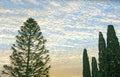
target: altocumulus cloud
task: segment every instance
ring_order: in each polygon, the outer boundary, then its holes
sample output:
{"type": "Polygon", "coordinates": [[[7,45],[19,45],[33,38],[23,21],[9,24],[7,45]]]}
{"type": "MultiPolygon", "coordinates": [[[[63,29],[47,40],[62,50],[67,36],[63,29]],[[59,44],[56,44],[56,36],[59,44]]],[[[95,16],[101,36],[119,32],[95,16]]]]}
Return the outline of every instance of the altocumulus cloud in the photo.
{"type": "MultiPolygon", "coordinates": [[[[106,1],[86,1],[80,0],[82,1],[76,0],[77,1],[60,0],[56,1],[54,0],[50,1],[48,0],[44,1],[38,0],[2,0],[0,3],[0,43],[1,49],[0,53],[3,53],[9,55],[5,57],[6,56],[0,55],[2,59],[6,59],[4,61],[0,59],[0,65],[2,66],[4,62],[5,64],[9,61],[8,57],[11,52],[10,50],[10,46],[14,43],[15,43],[15,35],[18,35],[17,30],[19,30],[21,25],[23,25],[23,22],[29,17],[33,17],[39,24],[43,33],[44,37],[48,40],[46,46],[47,44],[47,48],[50,50],[51,60],[51,65],[53,65],[51,69],[51,76],[54,77],[58,77],[64,74],[65,75],[61,77],[82,77],[82,52],[85,47],[88,48],[88,52],[90,57],[95,56],[97,57],[97,53],[98,49],[97,50],[98,35],[99,31],[101,31],[106,34],[107,25],[111,24],[115,25],[115,29],[119,29],[120,20],[119,15],[120,17],[120,9],[119,11],[120,6],[120,2],[116,0],[118,2],[108,0],[106,1]],[[73,70],[78,70],[76,71],[71,71],[73,70]]],[[[119,30],[115,30],[117,31],[117,35],[120,36],[119,32],[120,32],[119,30]]]]}

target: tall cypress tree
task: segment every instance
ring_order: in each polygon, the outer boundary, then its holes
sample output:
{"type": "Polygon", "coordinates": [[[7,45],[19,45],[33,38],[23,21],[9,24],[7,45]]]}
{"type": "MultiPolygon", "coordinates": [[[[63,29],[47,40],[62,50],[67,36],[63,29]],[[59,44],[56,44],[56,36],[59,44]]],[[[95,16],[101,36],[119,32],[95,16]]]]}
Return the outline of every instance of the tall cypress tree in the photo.
{"type": "Polygon", "coordinates": [[[84,49],[83,56],[83,77],[91,77],[90,72],[90,67],[89,60],[88,56],[87,51],[88,50],[84,49]]]}
{"type": "Polygon", "coordinates": [[[117,36],[116,37],[116,33],[114,29],[113,25],[108,25],[107,36],[107,63],[108,64],[107,67],[108,65],[107,70],[106,73],[107,71],[107,77],[120,77],[120,48],[117,36]]]}
{"type": "Polygon", "coordinates": [[[92,77],[99,77],[98,67],[97,66],[97,62],[95,57],[92,57],[92,77]]]}
{"type": "Polygon", "coordinates": [[[3,74],[5,74],[11,77],[49,77],[49,74],[48,74],[50,66],[48,65],[49,59],[48,51],[45,46],[45,44],[46,40],[44,39],[41,31],[39,26],[36,21],[32,18],[29,18],[26,22],[25,21],[23,26],[21,26],[21,30],[18,31],[19,34],[15,37],[17,38],[16,40],[16,44],[13,44],[13,46],[11,48],[13,51],[11,55],[10,56],[11,64],[9,65],[5,65],[3,66],[4,68],[3,74]]]}
{"type": "Polygon", "coordinates": [[[106,65],[107,67],[106,60],[106,46],[104,38],[101,31],[100,33],[99,31],[99,45],[98,43],[99,51],[99,69],[100,77],[105,77],[106,73],[105,70],[106,72],[106,65]]]}

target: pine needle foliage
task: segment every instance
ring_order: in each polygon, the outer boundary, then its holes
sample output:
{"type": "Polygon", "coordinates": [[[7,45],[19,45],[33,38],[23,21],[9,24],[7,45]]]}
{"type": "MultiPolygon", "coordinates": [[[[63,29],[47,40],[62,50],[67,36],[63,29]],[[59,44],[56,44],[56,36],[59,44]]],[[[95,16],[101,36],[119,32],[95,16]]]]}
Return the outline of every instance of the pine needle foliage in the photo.
{"type": "Polygon", "coordinates": [[[3,69],[2,73],[8,75],[10,77],[49,77],[49,71],[50,65],[48,65],[49,61],[49,53],[48,55],[49,51],[46,49],[45,44],[46,40],[44,39],[41,31],[39,26],[36,21],[32,18],[28,18],[24,24],[18,32],[18,35],[16,37],[16,42],[11,48],[13,52],[11,53],[10,57],[10,61],[11,61],[10,65],[4,65],[4,71],[3,69]]]}

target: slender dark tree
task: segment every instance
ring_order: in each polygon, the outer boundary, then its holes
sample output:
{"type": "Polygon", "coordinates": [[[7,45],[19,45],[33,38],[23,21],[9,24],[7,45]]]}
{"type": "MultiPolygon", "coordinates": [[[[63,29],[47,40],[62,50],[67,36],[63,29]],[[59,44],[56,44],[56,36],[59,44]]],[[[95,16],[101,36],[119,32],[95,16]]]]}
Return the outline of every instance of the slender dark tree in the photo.
{"type": "Polygon", "coordinates": [[[16,44],[13,44],[13,46],[11,48],[13,51],[11,55],[10,56],[11,64],[9,65],[4,65],[3,68],[4,66],[3,74],[5,74],[11,77],[49,77],[49,70],[50,66],[48,65],[49,59],[48,51],[45,46],[45,44],[46,40],[43,38],[42,33],[39,26],[36,21],[32,18],[27,18],[29,19],[25,21],[23,26],[21,26],[21,30],[18,31],[19,34],[15,37],[17,38],[16,40],[16,44]]]}
{"type": "Polygon", "coordinates": [[[83,56],[83,77],[91,77],[90,72],[90,67],[89,60],[88,56],[87,51],[88,50],[84,49],[83,56]]]}
{"type": "Polygon", "coordinates": [[[107,74],[107,77],[120,77],[120,48],[117,36],[116,37],[116,33],[114,29],[113,25],[108,25],[107,36],[107,72],[106,70],[107,74]]]}
{"type": "Polygon", "coordinates": [[[105,77],[106,73],[105,71],[106,69],[107,64],[106,63],[106,46],[104,38],[101,31],[100,33],[99,31],[99,47],[98,45],[99,49],[99,69],[100,77],[105,77]]]}
{"type": "Polygon", "coordinates": [[[92,57],[92,77],[99,77],[98,67],[97,66],[97,62],[95,57],[92,57]]]}

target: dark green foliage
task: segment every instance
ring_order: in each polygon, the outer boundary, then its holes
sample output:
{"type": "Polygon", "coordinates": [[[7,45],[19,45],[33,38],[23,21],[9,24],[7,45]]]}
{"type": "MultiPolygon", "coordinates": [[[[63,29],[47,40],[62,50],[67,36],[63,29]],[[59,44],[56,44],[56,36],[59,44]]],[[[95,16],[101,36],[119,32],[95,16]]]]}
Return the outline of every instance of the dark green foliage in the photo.
{"type": "Polygon", "coordinates": [[[91,77],[90,72],[90,68],[89,59],[87,54],[87,50],[85,49],[84,48],[83,57],[83,77],[91,77]]]}
{"type": "Polygon", "coordinates": [[[97,62],[95,57],[92,57],[92,77],[99,77],[98,69],[97,66],[97,62]]]}
{"type": "Polygon", "coordinates": [[[3,74],[6,74],[11,77],[49,77],[49,74],[48,74],[50,66],[48,65],[49,59],[48,51],[45,47],[45,42],[47,41],[43,38],[42,33],[39,26],[35,20],[31,18],[29,18],[25,23],[24,21],[24,26],[21,26],[21,30],[17,31],[19,32],[19,35],[16,36],[17,40],[16,38],[16,44],[13,44],[13,46],[11,48],[13,51],[11,55],[10,54],[11,65],[5,65],[3,66],[5,70],[4,69],[3,74]]]}
{"type": "MultiPolygon", "coordinates": [[[[99,64],[99,69],[98,71],[97,64],[95,57],[92,58],[92,77],[120,77],[120,48],[118,39],[116,35],[116,33],[114,29],[113,25],[108,25],[107,34],[107,46],[106,44],[103,36],[101,32],[99,32],[99,46],[98,44],[99,48],[99,60],[98,58],[99,64]]],[[[87,54],[87,50],[85,49],[84,48],[83,59],[83,77],[90,77],[90,71],[89,62],[87,54]]]]}
{"type": "Polygon", "coordinates": [[[99,69],[100,77],[105,77],[106,73],[105,71],[106,69],[105,65],[106,67],[106,46],[104,38],[101,31],[100,33],[99,31],[99,69]]]}
{"type": "Polygon", "coordinates": [[[105,41],[101,32],[99,34],[99,69],[100,77],[120,77],[120,48],[118,39],[116,35],[116,33],[114,29],[113,25],[108,25],[107,34],[107,46],[106,48],[105,41]]]}
{"type": "Polygon", "coordinates": [[[116,35],[114,28],[112,25],[110,25],[108,26],[107,35],[107,72],[106,70],[107,74],[107,77],[120,77],[120,48],[117,36],[116,35]]]}

